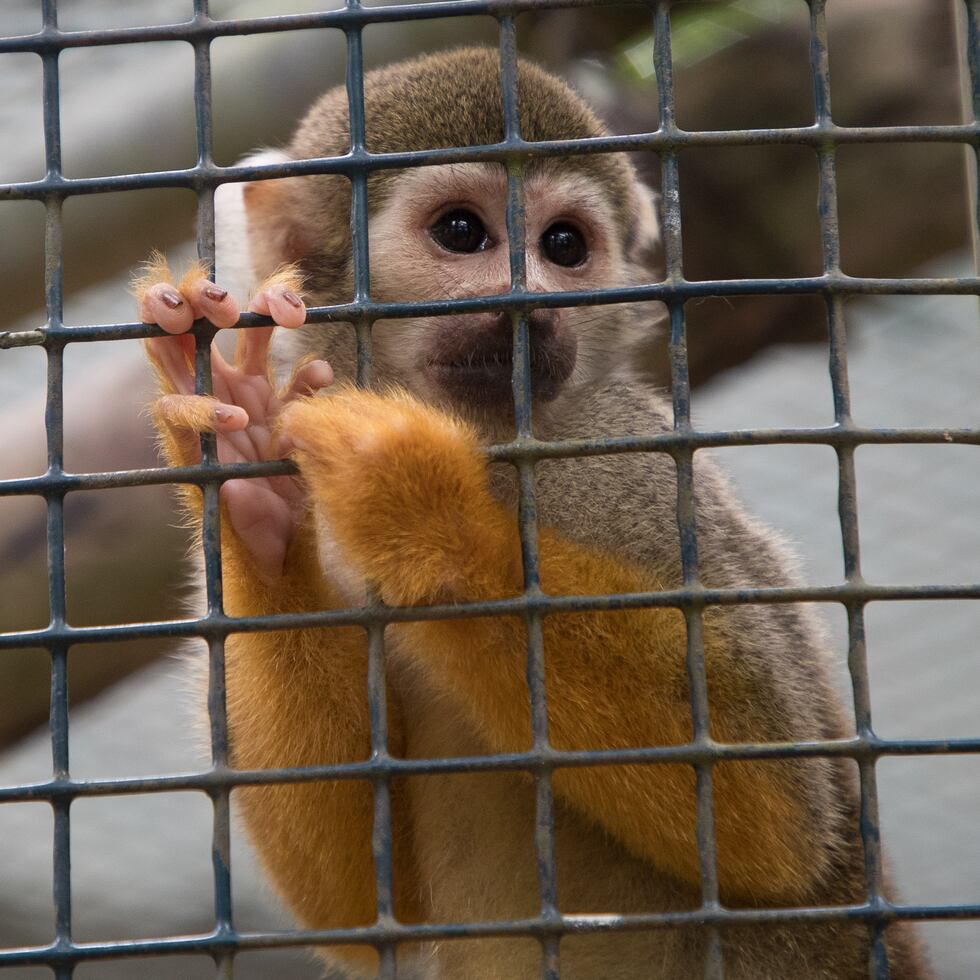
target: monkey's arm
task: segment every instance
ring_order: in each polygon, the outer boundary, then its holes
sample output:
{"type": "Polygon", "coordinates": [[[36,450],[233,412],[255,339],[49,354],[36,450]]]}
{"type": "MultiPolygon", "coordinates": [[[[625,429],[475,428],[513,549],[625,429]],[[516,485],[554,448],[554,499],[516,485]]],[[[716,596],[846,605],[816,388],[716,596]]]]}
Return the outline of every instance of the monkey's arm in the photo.
{"type": "MultiPolygon", "coordinates": [[[[359,628],[238,633],[228,637],[226,665],[227,709],[232,761],[238,769],[260,769],[351,762],[368,758],[370,751],[365,635],[359,628]]],[[[374,797],[369,782],[350,779],[243,787],[235,793],[254,845],[279,892],[305,925],[324,928],[370,924],[377,917],[371,838],[374,797]]],[[[276,391],[266,369],[266,353],[272,329],[243,330],[234,364],[227,363],[215,347],[211,352],[215,397],[195,396],[192,370],[194,341],[185,334],[148,341],[147,349],[158,376],[160,396],[152,408],[163,454],[170,466],[192,465],[200,461],[199,432],[217,431],[218,460],[228,463],[279,457],[275,423],[283,405],[329,382],[330,368],[321,361],[303,365],[282,392],[276,391]]],[[[234,617],[333,608],[346,605],[321,569],[305,494],[294,476],[229,481],[221,487],[222,570],[225,612],[234,617]]],[[[194,275],[178,287],[161,279],[141,295],[142,316],[175,331],[181,327],[173,311],[187,319],[214,312],[205,305],[208,282],[194,275]],[[182,305],[163,299],[165,289],[177,293],[182,305]]],[[[192,528],[201,533],[201,496],[195,487],[182,486],[181,495],[192,528]]],[[[277,302],[265,293],[284,290],[293,283],[279,281],[258,294],[251,309],[276,316],[277,302]]],[[[342,950],[349,962],[369,970],[376,955],[368,947],[342,950]]],[[[396,747],[399,735],[397,707],[393,705],[392,739],[396,747]]],[[[222,326],[237,319],[237,304],[232,309],[222,326]]]]}
{"type": "MultiPolygon", "coordinates": [[[[382,396],[350,391],[330,398],[299,401],[287,410],[283,426],[299,449],[298,459],[316,506],[326,515],[346,555],[380,590],[384,601],[395,605],[479,600],[515,596],[523,586],[517,522],[491,499],[484,463],[467,428],[406,395],[382,396]]],[[[550,737],[557,748],[572,749],[675,745],[691,739],[691,720],[685,669],[686,629],[676,609],[649,609],[552,615],[543,620],[550,737]]],[[[801,898],[826,869],[827,856],[820,849],[800,792],[805,780],[798,769],[783,763],[728,762],[713,767],[717,839],[722,896],[739,901],[790,901],[801,898]]],[[[530,748],[525,629],[518,617],[420,622],[401,626],[401,649],[424,665],[434,680],[463,709],[494,751],[513,752],[530,748]]],[[[690,765],[655,765],[570,767],[555,772],[555,791],[650,863],[696,885],[699,875],[695,830],[695,779],[690,765]]],[[[540,545],[543,586],[552,594],[595,594],[662,589],[656,576],[542,531],[540,545]]],[[[768,697],[768,692],[715,684],[711,705],[714,736],[739,742],[764,735],[740,721],[753,696],[768,697]]],[[[705,640],[709,673],[744,677],[721,631],[708,628],[705,640]]]]}

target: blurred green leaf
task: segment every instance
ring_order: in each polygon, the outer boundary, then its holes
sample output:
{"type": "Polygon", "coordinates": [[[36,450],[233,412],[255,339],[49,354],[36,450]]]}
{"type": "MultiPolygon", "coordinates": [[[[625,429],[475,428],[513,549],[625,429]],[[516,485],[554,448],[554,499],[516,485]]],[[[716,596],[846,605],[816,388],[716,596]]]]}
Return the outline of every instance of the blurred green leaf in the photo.
{"type": "MultiPolygon", "coordinates": [[[[672,63],[675,68],[687,68],[744,39],[754,33],[781,21],[795,8],[799,8],[799,0],[735,0],[728,4],[697,8],[676,8],[671,19],[671,37],[672,63]]],[[[641,37],[624,45],[617,56],[624,71],[635,81],[649,81],[654,75],[653,61],[654,41],[648,32],[641,37]]]]}

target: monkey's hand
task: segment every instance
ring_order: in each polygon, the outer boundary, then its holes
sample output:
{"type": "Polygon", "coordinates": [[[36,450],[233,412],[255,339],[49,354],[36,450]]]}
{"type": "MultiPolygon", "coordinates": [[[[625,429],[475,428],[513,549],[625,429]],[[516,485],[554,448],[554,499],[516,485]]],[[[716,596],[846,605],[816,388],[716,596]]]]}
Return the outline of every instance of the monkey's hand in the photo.
{"type": "Polygon", "coordinates": [[[475,435],[465,424],[399,391],[383,395],[349,388],[322,399],[300,399],[284,411],[282,433],[292,443],[315,506],[329,525],[349,562],[378,589],[383,600],[391,604],[469,600],[519,591],[522,582],[520,545],[512,530],[513,519],[489,499],[486,470],[475,435]]]}
{"type": "MultiPolygon", "coordinates": [[[[208,280],[202,268],[196,267],[176,286],[163,259],[155,259],[137,285],[142,320],[158,324],[173,337],[147,339],[146,347],[158,377],[161,395],[153,407],[153,415],[169,465],[192,465],[200,460],[199,433],[216,432],[218,459],[222,464],[279,459],[282,454],[276,427],[279,414],[288,402],[317,390],[332,381],[331,367],[322,360],[302,364],[282,391],[277,391],[268,371],[267,356],[273,328],[251,328],[240,333],[234,364],[229,364],[214,346],[211,355],[214,397],[195,394],[193,363],[195,344],[187,332],[196,318],[207,318],[218,328],[230,327],[239,321],[239,304],[229,293],[208,280]]],[[[231,480],[221,486],[222,506],[250,570],[269,586],[282,575],[286,553],[306,506],[302,488],[294,476],[231,480]]],[[[287,270],[266,281],[249,303],[249,311],[273,317],[278,325],[293,329],[305,321],[305,306],[297,293],[298,275],[287,270]]],[[[199,495],[191,489],[184,497],[193,515],[200,514],[199,495]]]]}
{"type": "MultiPolygon", "coordinates": [[[[226,671],[229,740],[233,764],[246,770],[365,760],[370,752],[365,635],[359,628],[329,630],[297,629],[235,634],[228,637],[226,671]]],[[[146,345],[160,382],[161,396],[152,408],[166,458],[171,465],[192,465],[200,459],[200,432],[216,432],[218,460],[230,463],[277,459],[283,454],[278,419],[289,403],[331,382],[332,372],[324,361],[302,364],[282,391],[277,391],[266,365],[272,327],[240,330],[236,357],[229,364],[214,347],[211,353],[214,398],[195,394],[193,370],[194,338],[185,334],[195,318],[206,317],[218,327],[230,327],[240,319],[236,300],[207,281],[200,269],[175,287],[164,266],[157,265],[153,281],[140,283],[141,315],[175,336],[150,339],[146,345]]],[[[373,796],[367,781],[344,781],[242,787],[237,803],[273,883],[302,923],[317,928],[367,925],[377,918],[372,854],[373,796]]],[[[330,608],[342,604],[321,571],[308,521],[305,489],[297,477],[236,479],[222,484],[222,556],[225,610],[233,616],[330,608]]],[[[305,308],[296,291],[298,282],[287,274],[266,282],[250,303],[249,310],[270,316],[283,327],[297,327],[305,320],[305,308]]],[[[375,975],[374,951],[358,947],[338,952],[364,976],[375,975]]],[[[191,516],[200,523],[200,495],[193,486],[182,488],[191,516]]],[[[392,745],[399,745],[397,705],[392,704],[392,745]]],[[[413,895],[411,883],[403,880],[399,885],[413,895]]]]}

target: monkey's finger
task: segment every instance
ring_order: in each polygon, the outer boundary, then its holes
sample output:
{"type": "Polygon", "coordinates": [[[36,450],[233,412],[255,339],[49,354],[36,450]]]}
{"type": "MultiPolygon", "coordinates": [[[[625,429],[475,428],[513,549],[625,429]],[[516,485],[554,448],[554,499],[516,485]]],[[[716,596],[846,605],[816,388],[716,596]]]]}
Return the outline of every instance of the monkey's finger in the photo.
{"type": "MultiPolygon", "coordinates": [[[[237,368],[230,365],[221,352],[217,344],[212,344],[210,355],[210,363],[213,386],[212,394],[220,400],[232,403],[238,403],[241,393],[238,389],[237,384],[238,373],[237,368]]],[[[238,363],[238,358],[233,359],[238,363]]]]}
{"type": "Polygon", "coordinates": [[[156,371],[161,384],[165,389],[176,394],[189,395],[194,393],[193,361],[195,342],[193,336],[185,334],[171,338],[147,338],[143,344],[156,371]]]}
{"type": "Polygon", "coordinates": [[[324,360],[311,360],[299,366],[285,387],[282,402],[289,402],[298,398],[308,396],[331,384],[334,379],[334,373],[330,364],[324,360]]]}
{"type": "Polygon", "coordinates": [[[251,300],[249,306],[250,311],[272,317],[276,323],[286,328],[292,329],[302,325],[306,318],[306,305],[293,287],[292,276],[289,281],[268,281],[251,300]]]}
{"type": "Polygon", "coordinates": [[[158,282],[141,291],[140,300],[140,317],[143,322],[156,324],[169,333],[178,334],[183,333],[190,329],[195,317],[194,310],[177,288],[168,282],[158,282]]]}
{"type": "Polygon", "coordinates": [[[241,407],[225,404],[210,396],[173,394],[162,396],[153,407],[159,421],[173,428],[189,430],[196,432],[213,432],[218,433],[240,431],[247,427],[249,419],[247,412],[241,407]]]}
{"type": "Polygon", "coordinates": [[[202,269],[196,268],[181,282],[181,291],[193,308],[196,317],[208,319],[218,329],[230,327],[237,323],[240,317],[240,309],[238,301],[226,290],[209,280],[203,273],[202,269]]]}
{"type": "Polygon", "coordinates": [[[267,355],[274,329],[270,327],[239,329],[236,351],[236,362],[241,367],[245,374],[265,377],[268,371],[267,355]]]}
{"type": "Polygon", "coordinates": [[[233,368],[226,360],[216,344],[212,344],[210,355],[210,359],[212,375],[216,378],[219,376],[226,377],[233,373],[233,368]]]}

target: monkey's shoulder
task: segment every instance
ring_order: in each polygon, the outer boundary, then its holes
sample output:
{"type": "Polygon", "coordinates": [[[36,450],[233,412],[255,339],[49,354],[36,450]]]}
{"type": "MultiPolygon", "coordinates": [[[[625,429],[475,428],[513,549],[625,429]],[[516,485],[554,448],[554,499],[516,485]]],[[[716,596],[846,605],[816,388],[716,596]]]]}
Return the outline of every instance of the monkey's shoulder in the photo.
{"type": "MultiPolygon", "coordinates": [[[[541,459],[536,468],[541,518],[573,537],[663,571],[672,579],[679,575],[678,476],[685,436],[676,428],[670,396],[638,381],[624,380],[596,386],[582,392],[570,410],[552,415],[536,434],[543,440],[592,443],[586,455],[541,459]]],[[[790,585],[799,583],[798,561],[782,535],[750,512],[727,473],[717,462],[711,450],[698,449],[694,452],[691,476],[700,568],[704,580],[720,587],[756,587],[790,585]]]]}

